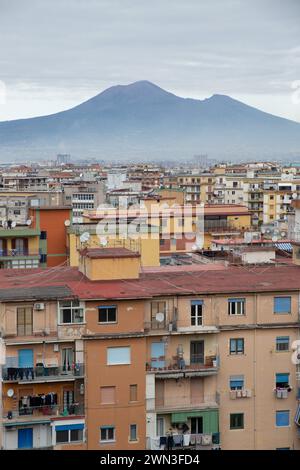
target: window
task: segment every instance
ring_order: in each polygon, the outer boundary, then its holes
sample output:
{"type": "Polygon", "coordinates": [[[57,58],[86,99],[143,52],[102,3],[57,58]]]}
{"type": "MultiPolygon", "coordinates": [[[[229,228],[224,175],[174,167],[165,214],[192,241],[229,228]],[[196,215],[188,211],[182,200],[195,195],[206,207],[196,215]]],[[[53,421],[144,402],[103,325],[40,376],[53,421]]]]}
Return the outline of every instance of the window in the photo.
{"type": "Polygon", "coordinates": [[[276,411],[276,426],[279,427],[289,426],[289,420],[290,422],[289,414],[290,414],[289,410],[284,410],[286,411],[276,411]]]}
{"type": "Polygon", "coordinates": [[[103,386],[105,387],[100,387],[100,394],[101,404],[112,404],[116,403],[116,387],[114,386],[103,386]]]}
{"type": "Polygon", "coordinates": [[[274,313],[277,314],[291,313],[291,298],[290,296],[288,297],[274,297],[274,313]]]}
{"type": "Polygon", "coordinates": [[[194,326],[202,326],[203,322],[202,311],[203,301],[201,300],[194,300],[192,301],[191,302],[191,325],[194,326]]]}
{"type": "Polygon", "coordinates": [[[47,232],[45,231],[41,231],[40,235],[40,239],[42,240],[46,240],[47,238],[47,232]]]}
{"type": "Polygon", "coordinates": [[[276,388],[288,388],[289,386],[289,373],[276,373],[276,388]]]}
{"type": "Polygon", "coordinates": [[[98,319],[99,323],[116,323],[117,321],[117,307],[115,306],[99,306],[98,309],[98,319]]]}
{"type": "Polygon", "coordinates": [[[137,384],[132,384],[134,385],[130,385],[130,396],[129,400],[130,402],[134,402],[137,401],[137,384]]]}
{"type": "Polygon", "coordinates": [[[233,413],[235,414],[230,414],[230,429],[244,429],[244,414],[242,413],[233,413]]]}
{"type": "Polygon", "coordinates": [[[79,301],[67,301],[63,302],[59,302],[60,319],[60,323],[83,323],[84,319],[84,309],[81,305],[79,301]]]}
{"type": "Polygon", "coordinates": [[[243,298],[231,298],[233,299],[228,299],[228,314],[231,315],[245,315],[245,299],[243,298]]]}
{"type": "Polygon", "coordinates": [[[115,441],[115,427],[111,426],[104,426],[100,428],[100,441],[103,442],[108,442],[115,441]]]}
{"type": "Polygon", "coordinates": [[[130,441],[137,441],[137,425],[135,424],[131,424],[130,427],[130,441]]]}
{"type": "Polygon", "coordinates": [[[244,354],[244,339],[242,338],[233,338],[235,339],[230,339],[230,354],[244,354]]]}
{"type": "Polygon", "coordinates": [[[242,390],[244,387],[244,376],[242,375],[240,376],[230,376],[230,390],[242,390]]]}
{"type": "Polygon", "coordinates": [[[203,417],[192,417],[191,420],[191,433],[194,434],[202,434],[203,432],[203,417]]]}
{"type": "Polygon", "coordinates": [[[67,443],[74,442],[83,441],[83,435],[84,425],[83,423],[79,423],[77,424],[61,425],[55,426],[56,438],[56,443],[67,443]]]}
{"type": "Polygon", "coordinates": [[[107,365],[126,365],[131,363],[131,351],[130,346],[126,347],[111,347],[107,348],[107,365]]]}
{"type": "Polygon", "coordinates": [[[32,308],[30,307],[27,307],[23,308],[17,308],[17,334],[21,336],[32,335],[33,329],[32,308]]]}
{"type": "Polygon", "coordinates": [[[289,351],[289,337],[281,336],[283,337],[277,337],[276,340],[276,351],[289,351]]]}

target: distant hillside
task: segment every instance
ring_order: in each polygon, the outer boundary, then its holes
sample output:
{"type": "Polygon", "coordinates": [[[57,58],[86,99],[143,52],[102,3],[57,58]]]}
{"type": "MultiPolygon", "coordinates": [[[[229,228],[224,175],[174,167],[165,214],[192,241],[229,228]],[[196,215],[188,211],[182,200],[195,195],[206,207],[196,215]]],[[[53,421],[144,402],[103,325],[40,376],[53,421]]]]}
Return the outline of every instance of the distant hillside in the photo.
{"type": "Polygon", "coordinates": [[[47,116],[4,122],[0,122],[0,160],[11,158],[52,157],[63,150],[77,157],[95,157],[107,159],[138,158],[164,159],[179,158],[190,158],[195,154],[206,153],[211,157],[226,157],[234,159],[253,157],[259,158],[277,156],[300,156],[300,124],[295,122],[268,114],[224,95],[215,95],[203,101],[178,97],[147,81],[141,81],[125,86],[114,86],[85,102],[69,110],[47,116]]]}

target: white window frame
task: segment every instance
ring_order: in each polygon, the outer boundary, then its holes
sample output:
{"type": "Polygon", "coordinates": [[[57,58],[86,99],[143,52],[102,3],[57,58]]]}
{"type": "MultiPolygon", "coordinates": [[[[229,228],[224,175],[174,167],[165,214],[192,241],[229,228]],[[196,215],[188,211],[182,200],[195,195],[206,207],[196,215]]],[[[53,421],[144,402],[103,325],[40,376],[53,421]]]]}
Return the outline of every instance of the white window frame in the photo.
{"type": "Polygon", "coordinates": [[[192,304],[192,302],[190,306],[191,310],[191,326],[203,326],[203,303],[199,304],[192,304]],[[195,315],[193,315],[192,311],[192,307],[195,307],[195,315]],[[193,325],[192,321],[193,317],[195,320],[195,324],[193,325]],[[198,311],[200,310],[200,312],[198,311]],[[200,309],[199,308],[200,306],[200,309]]]}
{"type": "Polygon", "coordinates": [[[100,443],[104,444],[109,443],[116,442],[116,430],[115,426],[110,426],[106,425],[108,426],[100,426],[100,443]],[[106,429],[107,432],[109,429],[113,429],[113,439],[107,439],[103,440],[101,439],[101,435],[102,429],[106,429]]]}
{"type": "Polygon", "coordinates": [[[85,306],[84,302],[79,301],[79,305],[75,305],[75,306],[72,305],[74,301],[63,301],[63,300],[58,302],[58,324],[61,325],[80,325],[84,323],[85,323],[85,306]],[[64,309],[68,309],[69,308],[71,309],[71,322],[63,322],[62,319],[62,314],[64,309]],[[82,310],[82,321],[78,322],[74,322],[73,310],[78,310],[78,309],[82,310]],[[68,303],[66,302],[70,302],[70,307],[64,307],[61,305],[64,303],[68,303]]]}
{"type": "Polygon", "coordinates": [[[246,312],[245,303],[246,305],[246,299],[243,298],[243,300],[241,297],[240,301],[237,301],[233,302],[232,299],[228,299],[228,314],[232,316],[245,316],[246,312]],[[232,313],[232,307],[233,303],[235,306],[235,313],[232,313]],[[236,311],[239,310],[239,312],[236,311]],[[239,305],[239,309],[238,307],[239,305]]]}

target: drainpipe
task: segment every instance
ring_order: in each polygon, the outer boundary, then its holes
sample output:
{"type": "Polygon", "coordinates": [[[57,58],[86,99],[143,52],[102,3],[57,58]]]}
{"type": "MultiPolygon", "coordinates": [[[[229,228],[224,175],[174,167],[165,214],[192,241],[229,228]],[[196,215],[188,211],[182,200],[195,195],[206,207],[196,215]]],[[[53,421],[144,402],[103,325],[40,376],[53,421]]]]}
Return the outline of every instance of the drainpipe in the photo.
{"type": "MultiPolygon", "coordinates": [[[[254,446],[254,450],[256,450],[256,436],[257,438],[256,431],[256,357],[257,353],[256,348],[256,328],[255,326],[254,333],[254,348],[253,369],[253,385],[254,389],[253,398],[253,432],[254,446]]],[[[258,301],[257,294],[255,294],[254,301],[254,325],[257,325],[257,303],[258,301]]]]}

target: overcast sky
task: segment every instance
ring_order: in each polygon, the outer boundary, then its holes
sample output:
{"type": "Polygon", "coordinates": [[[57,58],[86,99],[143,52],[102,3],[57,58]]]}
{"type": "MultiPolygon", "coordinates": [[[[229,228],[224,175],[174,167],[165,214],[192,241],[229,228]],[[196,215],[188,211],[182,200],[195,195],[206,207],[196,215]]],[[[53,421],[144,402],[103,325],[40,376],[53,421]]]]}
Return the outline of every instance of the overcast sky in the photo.
{"type": "Polygon", "coordinates": [[[216,93],[226,94],[271,113],[300,121],[300,0],[15,0],[0,0],[0,120],[12,119],[53,113],[73,106],[115,84],[124,84],[143,79],[150,80],[165,89],[184,97],[204,98],[216,93]]]}

